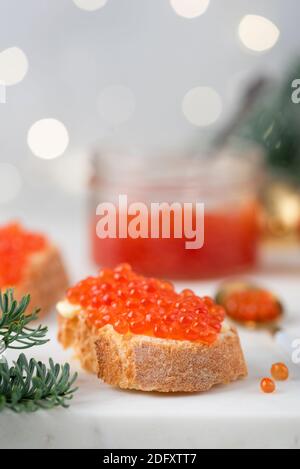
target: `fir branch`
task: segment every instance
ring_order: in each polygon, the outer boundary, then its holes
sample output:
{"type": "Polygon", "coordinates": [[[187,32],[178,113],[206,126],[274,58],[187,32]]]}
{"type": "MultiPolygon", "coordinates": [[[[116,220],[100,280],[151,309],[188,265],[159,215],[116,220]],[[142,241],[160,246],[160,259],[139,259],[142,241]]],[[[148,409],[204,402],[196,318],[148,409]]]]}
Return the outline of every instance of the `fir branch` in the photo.
{"type": "Polygon", "coordinates": [[[37,345],[42,345],[49,341],[43,337],[47,334],[48,328],[40,325],[35,328],[28,327],[28,324],[38,318],[39,309],[34,310],[31,314],[27,312],[30,301],[30,295],[24,296],[19,303],[14,297],[14,293],[13,289],[9,289],[3,295],[0,290],[0,340],[3,341],[5,348],[16,349],[27,349],[37,345]]]}
{"type": "Polygon", "coordinates": [[[40,325],[35,328],[28,327],[29,323],[37,319],[39,311],[37,308],[32,314],[27,313],[31,295],[25,295],[19,303],[14,297],[14,293],[11,288],[3,295],[0,290],[0,411],[7,408],[17,412],[33,412],[39,409],[49,409],[59,406],[68,407],[68,401],[72,399],[74,392],[78,389],[73,387],[77,374],[70,376],[70,364],[55,364],[50,357],[48,366],[34,359],[27,360],[23,352],[11,367],[5,358],[1,358],[1,354],[7,349],[26,349],[49,342],[45,338],[48,328],[40,325]]]}
{"type": "Polygon", "coordinates": [[[16,412],[33,412],[39,409],[50,409],[59,406],[68,407],[68,401],[72,399],[73,395],[77,388],[72,388],[77,376],[76,372],[71,378],[69,364],[60,365],[54,363],[52,359],[49,359],[49,366],[48,368],[41,362],[32,359],[28,362],[24,354],[21,354],[16,362],[10,367],[5,359],[0,362],[0,411],[7,407],[16,412]]]}

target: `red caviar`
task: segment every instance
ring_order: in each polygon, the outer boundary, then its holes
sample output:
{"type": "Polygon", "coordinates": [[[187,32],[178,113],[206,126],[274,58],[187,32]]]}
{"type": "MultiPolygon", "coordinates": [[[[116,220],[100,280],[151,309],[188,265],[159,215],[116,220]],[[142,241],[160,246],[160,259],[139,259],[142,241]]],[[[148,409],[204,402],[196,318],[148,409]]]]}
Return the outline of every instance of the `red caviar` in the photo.
{"type": "Polygon", "coordinates": [[[276,320],[280,317],[282,310],[280,304],[273,294],[267,291],[258,289],[250,289],[246,290],[233,292],[227,295],[223,303],[228,316],[238,321],[262,323],[276,320]]]}
{"type": "Polygon", "coordinates": [[[261,389],[264,393],[269,394],[274,393],[276,389],[276,386],[273,380],[269,378],[265,378],[261,380],[261,389]]]}
{"type": "Polygon", "coordinates": [[[13,223],[0,228],[0,287],[9,286],[15,286],[21,282],[24,274],[29,257],[33,254],[44,249],[47,244],[45,237],[39,234],[33,233],[25,230],[18,223],[13,223]]]}
{"type": "Polygon", "coordinates": [[[176,293],[172,284],[166,281],[141,276],[135,273],[128,264],[123,264],[112,270],[102,270],[97,277],[90,277],[82,281],[68,291],[67,296],[70,303],[80,305],[86,310],[89,324],[100,328],[107,324],[111,324],[118,333],[123,334],[129,332],[162,338],[195,341],[207,344],[215,342],[221,330],[225,314],[223,307],[216,305],[212,299],[208,297],[199,298],[191,290],[184,290],[180,293],[176,293]]]}
{"type": "MultiPolygon", "coordinates": [[[[183,235],[180,239],[175,237],[176,228],[182,229],[175,222],[174,217],[171,217],[170,238],[163,238],[161,234],[159,238],[155,239],[150,237],[146,238],[108,238],[102,239],[98,238],[96,226],[100,217],[93,218],[91,226],[92,244],[92,252],[95,262],[99,265],[113,266],[126,259],[133,267],[137,271],[145,275],[165,276],[171,278],[190,279],[218,277],[240,271],[255,265],[257,257],[257,245],[259,232],[258,223],[259,206],[251,200],[240,207],[234,205],[219,210],[205,211],[204,227],[205,237],[205,245],[200,249],[186,249],[187,238],[183,235]],[[159,258],[159,262],[153,263],[153,257],[159,258]]],[[[192,226],[196,227],[196,213],[192,212],[192,226]]],[[[149,227],[152,222],[148,220],[149,227]]]]}
{"type": "Polygon", "coordinates": [[[287,366],[283,363],[276,363],[272,365],[271,372],[273,378],[277,381],[286,381],[289,377],[289,370],[287,366]]]}

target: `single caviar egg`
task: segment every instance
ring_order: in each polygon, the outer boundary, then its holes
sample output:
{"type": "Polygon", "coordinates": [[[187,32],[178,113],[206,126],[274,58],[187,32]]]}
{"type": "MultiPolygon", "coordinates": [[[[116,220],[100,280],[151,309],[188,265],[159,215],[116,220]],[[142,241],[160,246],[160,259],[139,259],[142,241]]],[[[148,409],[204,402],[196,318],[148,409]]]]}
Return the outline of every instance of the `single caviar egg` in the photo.
{"type": "Polygon", "coordinates": [[[113,270],[107,269],[102,270],[97,277],[90,277],[80,282],[68,291],[67,296],[69,303],[81,306],[86,313],[86,317],[89,324],[99,328],[110,325],[120,334],[125,334],[129,333],[146,335],[163,339],[186,340],[200,342],[209,345],[216,341],[221,330],[225,314],[224,309],[208,297],[201,298],[197,296],[190,290],[183,290],[180,294],[175,291],[172,283],[156,279],[144,277],[135,273],[128,264],[120,265],[113,270]]]}
{"type": "Polygon", "coordinates": [[[276,388],[276,386],[273,380],[269,378],[265,378],[261,380],[261,391],[262,389],[263,393],[270,394],[275,392],[276,388]]]}
{"type": "Polygon", "coordinates": [[[283,363],[276,363],[272,365],[271,372],[273,378],[277,381],[286,381],[289,377],[289,370],[287,366],[283,363]]]}

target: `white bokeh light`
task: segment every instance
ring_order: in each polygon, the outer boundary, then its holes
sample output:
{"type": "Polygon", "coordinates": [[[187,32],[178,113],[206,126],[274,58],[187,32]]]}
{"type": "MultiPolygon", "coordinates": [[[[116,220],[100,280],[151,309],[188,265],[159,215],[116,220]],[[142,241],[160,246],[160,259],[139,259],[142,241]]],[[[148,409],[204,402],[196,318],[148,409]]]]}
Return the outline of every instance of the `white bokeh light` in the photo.
{"type": "Polygon", "coordinates": [[[170,0],[171,5],[174,10],[178,15],[189,19],[197,17],[203,14],[207,9],[211,0],[170,0]]]}
{"type": "Polygon", "coordinates": [[[36,156],[47,160],[56,158],[64,153],[69,143],[69,137],[68,132],[63,123],[55,119],[49,118],[45,119],[42,119],[34,123],[29,130],[27,140],[29,146],[33,154],[36,156]]]}
{"type": "Polygon", "coordinates": [[[0,204],[7,203],[15,199],[18,195],[21,189],[22,185],[22,180],[19,172],[16,167],[11,164],[7,163],[0,163],[0,204]]]}
{"type": "Polygon", "coordinates": [[[107,0],[73,0],[73,1],[77,7],[83,10],[90,11],[95,11],[105,6],[107,2],[107,0]]]}
{"type": "Polygon", "coordinates": [[[240,22],[238,31],[240,39],[244,46],[253,51],[260,52],[266,51],[272,48],[277,42],[280,36],[280,32],[277,26],[273,22],[266,18],[261,16],[255,15],[246,15],[240,22]]]}
{"type": "Polygon", "coordinates": [[[5,50],[0,53],[0,82],[7,86],[14,85],[22,81],[26,74],[28,70],[28,61],[26,56],[24,52],[20,48],[16,47],[12,47],[5,50]]]}
{"type": "Polygon", "coordinates": [[[131,118],[134,113],[135,109],[135,98],[133,93],[130,89],[125,86],[119,85],[114,85],[106,87],[102,90],[99,96],[98,101],[98,109],[99,113],[104,120],[111,125],[119,125],[126,122],[131,118]]]}
{"type": "Polygon", "coordinates": [[[195,126],[204,127],[212,124],[220,117],[222,110],[222,102],[220,97],[214,89],[209,87],[197,87],[190,90],[184,97],[182,107],[183,112],[187,120],[195,126]]]}

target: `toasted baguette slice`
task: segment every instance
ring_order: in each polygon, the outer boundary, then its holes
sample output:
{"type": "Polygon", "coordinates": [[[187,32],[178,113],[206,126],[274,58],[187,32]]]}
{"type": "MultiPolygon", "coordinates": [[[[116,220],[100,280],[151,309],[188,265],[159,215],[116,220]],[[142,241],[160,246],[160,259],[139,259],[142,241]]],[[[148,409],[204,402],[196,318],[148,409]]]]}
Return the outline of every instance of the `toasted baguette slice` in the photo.
{"type": "Polygon", "coordinates": [[[41,315],[47,313],[50,309],[54,307],[58,300],[62,298],[68,286],[68,278],[59,252],[57,248],[53,246],[49,246],[44,250],[38,253],[31,255],[21,283],[14,287],[16,297],[20,299],[23,295],[30,294],[31,296],[31,306],[41,308],[41,315]]]}
{"type": "Polygon", "coordinates": [[[91,328],[86,323],[84,312],[80,312],[77,316],[69,319],[59,316],[59,339],[64,347],[72,347],[83,368],[98,375],[106,383],[126,389],[135,389],[145,391],[174,392],[189,392],[206,391],[218,384],[225,384],[243,377],[247,376],[247,369],[237,332],[234,328],[229,328],[221,334],[216,342],[210,346],[188,341],[169,340],[141,335],[130,334],[120,335],[109,324],[101,329],[91,328]]]}
{"type": "Polygon", "coordinates": [[[188,341],[170,340],[133,334],[123,335],[118,334],[110,325],[100,330],[100,336],[96,343],[96,350],[98,362],[98,376],[107,383],[127,389],[133,389],[145,391],[172,392],[195,392],[206,391],[216,385],[229,383],[247,375],[247,369],[237,333],[234,329],[230,329],[225,333],[221,334],[216,342],[210,346],[188,341]]]}
{"type": "Polygon", "coordinates": [[[79,360],[82,368],[87,371],[96,374],[98,373],[98,365],[96,349],[96,341],[99,339],[101,330],[87,325],[85,312],[80,311],[75,316],[68,318],[58,315],[58,340],[65,349],[70,348],[74,350],[75,357],[79,360]]]}

